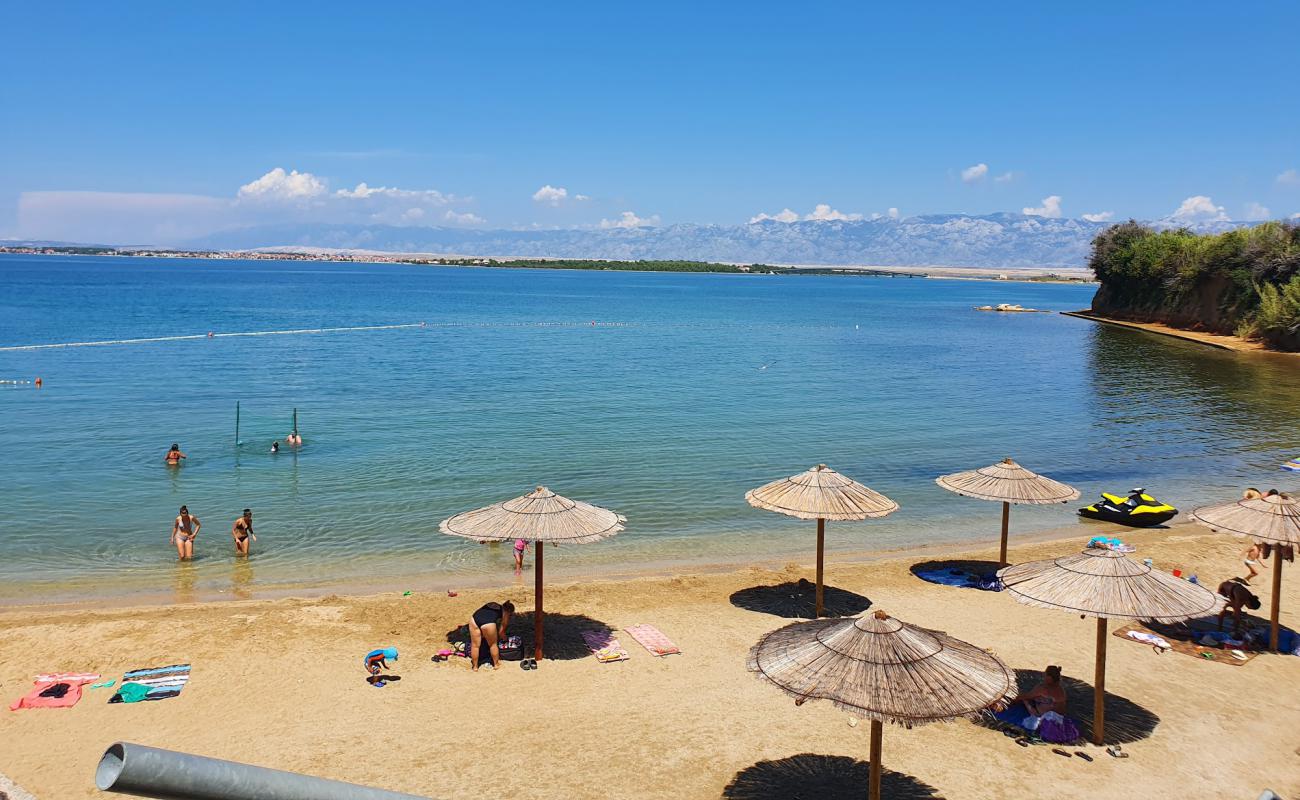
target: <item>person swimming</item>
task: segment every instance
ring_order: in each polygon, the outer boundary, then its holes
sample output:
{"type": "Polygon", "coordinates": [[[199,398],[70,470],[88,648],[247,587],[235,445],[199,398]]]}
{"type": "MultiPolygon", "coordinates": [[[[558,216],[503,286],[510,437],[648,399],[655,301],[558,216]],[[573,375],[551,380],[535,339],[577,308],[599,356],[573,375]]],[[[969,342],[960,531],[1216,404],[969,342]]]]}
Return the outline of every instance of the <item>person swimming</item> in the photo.
{"type": "Polygon", "coordinates": [[[234,539],[237,555],[249,556],[250,551],[250,540],[255,542],[257,538],[253,532],[253,515],[251,509],[246,508],[242,511],[242,516],[235,521],[232,527],[232,535],[234,539]]]}
{"type": "Polygon", "coordinates": [[[181,451],[178,443],[173,443],[170,448],[165,457],[165,463],[169,466],[178,466],[182,460],[187,458],[186,454],[181,451]]]}
{"type": "Polygon", "coordinates": [[[280,444],[278,440],[273,442],[270,453],[278,453],[280,448],[280,444]]]}
{"type": "Polygon", "coordinates": [[[302,437],[295,431],[294,431],[285,436],[285,443],[290,446],[300,446],[302,443],[302,437]]]}
{"type": "Polygon", "coordinates": [[[199,519],[190,515],[187,506],[181,505],[178,515],[174,520],[170,542],[176,546],[179,560],[193,560],[193,543],[201,526],[199,519]]]}

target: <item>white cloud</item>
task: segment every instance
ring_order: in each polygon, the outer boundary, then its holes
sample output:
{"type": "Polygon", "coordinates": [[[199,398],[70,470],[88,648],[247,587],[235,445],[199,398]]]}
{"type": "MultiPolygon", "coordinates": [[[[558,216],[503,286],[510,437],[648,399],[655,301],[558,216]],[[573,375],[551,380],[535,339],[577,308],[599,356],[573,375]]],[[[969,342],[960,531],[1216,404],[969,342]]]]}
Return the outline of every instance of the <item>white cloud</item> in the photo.
{"type": "Polygon", "coordinates": [[[1243,219],[1249,221],[1261,221],[1271,219],[1272,213],[1268,208],[1257,202],[1252,201],[1246,205],[1244,210],[1243,219]]]}
{"type": "Polygon", "coordinates": [[[345,189],[337,190],[333,195],[338,198],[351,200],[388,199],[422,202],[431,205],[444,205],[450,203],[454,198],[437,190],[410,190],[393,187],[372,187],[363,182],[351,190],[345,189]]]}
{"type": "Polygon", "coordinates": [[[1013,172],[1009,171],[993,178],[996,183],[1006,183],[1012,181],[1015,176],[1013,172]]]}
{"type": "Polygon", "coordinates": [[[294,170],[288,173],[282,167],[276,167],[259,178],[240,187],[237,195],[239,199],[258,200],[279,200],[300,201],[320,196],[327,191],[326,182],[311,173],[294,170]]]}
{"type": "Polygon", "coordinates": [[[1295,169],[1287,169],[1276,176],[1276,182],[1285,185],[1300,185],[1300,172],[1295,169]]]}
{"type": "Polygon", "coordinates": [[[887,216],[891,219],[897,219],[900,217],[898,208],[894,207],[890,207],[887,211],[887,216]]]}
{"type": "Polygon", "coordinates": [[[1298,212],[1291,215],[1291,219],[1295,219],[1300,220],[1300,212],[1298,212]]]}
{"type": "Polygon", "coordinates": [[[583,194],[577,194],[573,197],[575,201],[587,201],[591,199],[590,196],[583,194]]]}
{"type": "Polygon", "coordinates": [[[600,223],[600,227],[605,229],[614,228],[630,228],[659,225],[660,220],[659,215],[653,215],[647,218],[641,218],[631,211],[623,211],[618,220],[601,219],[600,223]]]}
{"type": "Polygon", "coordinates": [[[757,223],[766,220],[770,220],[783,223],[792,223],[799,220],[799,214],[788,208],[784,208],[781,212],[771,215],[764,213],[760,213],[755,216],[750,218],[749,224],[757,223]]]}
{"type": "Polygon", "coordinates": [[[1061,205],[1062,197],[1057,195],[1053,195],[1047,197],[1042,200],[1042,206],[1037,208],[1026,207],[1022,209],[1022,214],[1050,218],[1059,218],[1062,216],[1061,205]]]}
{"type": "Polygon", "coordinates": [[[988,164],[983,163],[979,163],[961,170],[961,180],[966,183],[975,183],[985,178],[989,170],[988,164]]]}
{"type": "Polygon", "coordinates": [[[828,204],[816,204],[813,212],[804,216],[804,219],[808,221],[855,221],[863,219],[863,215],[859,213],[844,213],[831,208],[828,204]]]}
{"type": "Polygon", "coordinates": [[[1103,222],[1111,220],[1114,215],[1114,211],[1104,211],[1082,215],[1082,219],[1091,222],[1103,222]]]}
{"type": "Polygon", "coordinates": [[[548,204],[553,207],[559,206],[568,196],[567,188],[562,187],[554,187],[548,184],[538,189],[531,197],[535,202],[548,204]]]}
{"type": "Polygon", "coordinates": [[[1216,206],[1209,196],[1192,196],[1185,199],[1178,208],[1170,215],[1173,220],[1190,222],[1197,221],[1225,221],[1229,219],[1222,206],[1216,206]]]}
{"type": "Polygon", "coordinates": [[[417,221],[425,216],[425,209],[418,207],[413,207],[402,213],[402,219],[405,221],[417,221]]]}
{"type": "Polygon", "coordinates": [[[452,210],[448,209],[443,216],[445,220],[454,224],[461,225],[477,225],[485,223],[485,219],[471,212],[458,213],[452,210]]]}

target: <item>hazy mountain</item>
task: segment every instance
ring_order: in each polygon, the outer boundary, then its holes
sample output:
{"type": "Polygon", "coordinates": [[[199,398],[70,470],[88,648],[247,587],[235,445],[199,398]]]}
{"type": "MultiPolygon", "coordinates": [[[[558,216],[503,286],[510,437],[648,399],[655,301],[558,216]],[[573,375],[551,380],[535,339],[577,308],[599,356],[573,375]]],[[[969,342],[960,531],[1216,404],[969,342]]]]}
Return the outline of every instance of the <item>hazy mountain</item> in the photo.
{"type": "MultiPolygon", "coordinates": [[[[481,230],[453,228],[326,224],[260,226],[223,231],[188,243],[188,247],[223,250],[289,246],[485,256],[519,256],[620,259],[679,259],[790,264],[999,267],[1083,267],[1093,236],[1111,223],[999,213],[979,216],[955,214],[853,221],[762,222],[731,226],[679,224],[656,227],[540,230],[481,230]]],[[[1214,222],[1191,226],[1200,231],[1219,231],[1241,223],[1214,222]]],[[[1164,227],[1173,223],[1163,221],[1152,224],[1164,227]]]]}

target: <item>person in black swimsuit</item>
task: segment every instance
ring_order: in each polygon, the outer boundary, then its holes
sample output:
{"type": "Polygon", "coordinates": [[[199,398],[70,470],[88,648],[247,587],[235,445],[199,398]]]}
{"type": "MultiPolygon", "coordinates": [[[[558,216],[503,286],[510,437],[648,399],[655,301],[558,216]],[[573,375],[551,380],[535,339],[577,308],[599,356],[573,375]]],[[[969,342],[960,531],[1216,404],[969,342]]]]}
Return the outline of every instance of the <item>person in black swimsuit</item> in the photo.
{"type": "Polygon", "coordinates": [[[237,555],[249,556],[250,539],[255,542],[257,538],[253,532],[253,517],[251,509],[243,509],[242,516],[235,521],[232,527],[232,533],[235,543],[237,555]]]}
{"type": "Polygon", "coordinates": [[[498,669],[500,664],[499,641],[505,638],[510,621],[515,609],[512,602],[508,601],[503,604],[494,602],[489,602],[474,612],[469,623],[471,668],[478,671],[482,643],[486,640],[494,669],[498,669]]]}

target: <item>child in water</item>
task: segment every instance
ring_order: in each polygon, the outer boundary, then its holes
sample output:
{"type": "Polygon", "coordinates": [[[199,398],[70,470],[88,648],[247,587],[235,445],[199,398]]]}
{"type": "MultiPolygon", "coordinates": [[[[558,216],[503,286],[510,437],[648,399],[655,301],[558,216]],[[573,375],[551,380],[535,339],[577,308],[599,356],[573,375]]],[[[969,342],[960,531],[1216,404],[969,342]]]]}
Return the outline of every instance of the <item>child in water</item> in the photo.
{"type": "Polygon", "coordinates": [[[364,665],[369,674],[367,682],[376,687],[383,687],[387,682],[381,678],[382,671],[389,668],[387,659],[398,660],[398,651],[394,646],[370,651],[364,658],[364,665]]]}
{"type": "Polygon", "coordinates": [[[523,539],[516,539],[514,545],[514,554],[516,573],[522,572],[524,554],[528,545],[527,541],[523,539]]]}

